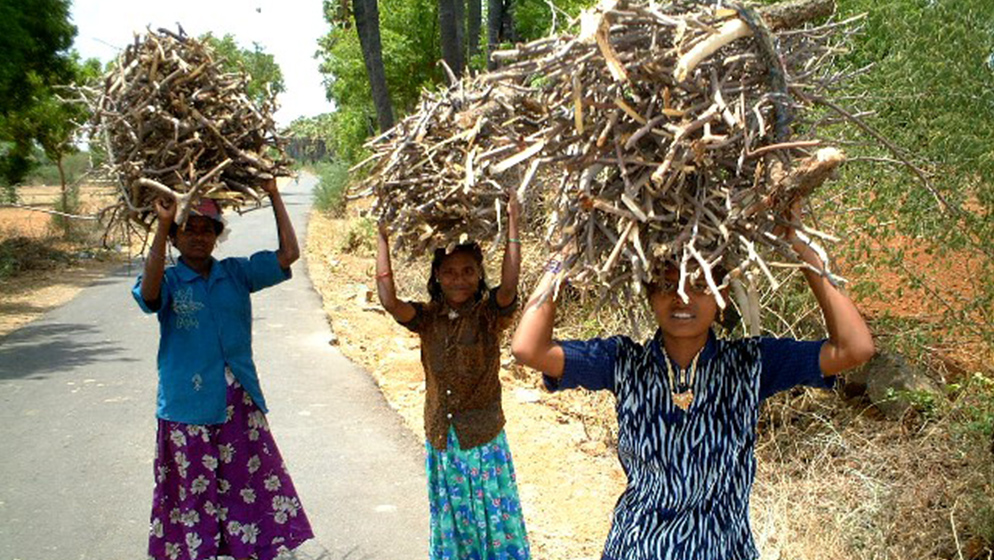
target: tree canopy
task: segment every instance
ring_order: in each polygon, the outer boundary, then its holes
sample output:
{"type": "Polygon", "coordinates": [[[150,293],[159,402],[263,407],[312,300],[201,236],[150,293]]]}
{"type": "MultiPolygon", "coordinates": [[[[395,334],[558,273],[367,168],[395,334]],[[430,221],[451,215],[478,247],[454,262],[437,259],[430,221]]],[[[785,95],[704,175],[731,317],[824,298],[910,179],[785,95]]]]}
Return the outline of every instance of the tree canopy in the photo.
{"type": "Polygon", "coordinates": [[[59,103],[53,99],[53,85],[72,83],[79,68],[78,58],[69,51],[77,29],[69,22],[69,0],[25,0],[16,2],[5,0],[0,4],[0,80],[0,184],[7,198],[13,198],[13,186],[22,180],[34,165],[32,154],[34,142],[59,135],[54,129],[62,126],[60,119],[38,118],[51,114],[51,108],[59,103]]]}

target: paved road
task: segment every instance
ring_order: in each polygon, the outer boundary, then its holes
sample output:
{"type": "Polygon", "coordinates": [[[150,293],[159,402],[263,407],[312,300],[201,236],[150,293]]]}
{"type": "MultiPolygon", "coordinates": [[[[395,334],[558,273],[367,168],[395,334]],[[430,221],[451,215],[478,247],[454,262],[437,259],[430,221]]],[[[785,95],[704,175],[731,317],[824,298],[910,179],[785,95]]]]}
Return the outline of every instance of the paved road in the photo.
{"type": "MultiPolygon", "coordinates": [[[[73,301],[0,340],[0,560],[144,559],[153,478],[156,319],[141,313],[129,295],[138,268],[113,273],[80,293],[73,301]]],[[[292,280],[253,296],[255,357],[270,407],[270,423],[317,536],[297,551],[296,559],[403,560],[426,557],[427,519],[422,444],[406,431],[368,376],[328,344],[331,333],[302,262],[296,263],[292,280]]],[[[240,255],[277,246],[272,212],[267,208],[230,218],[231,236],[219,249],[217,256],[240,255]]],[[[306,175],[283,191],[302,245],[314,178],[306,175]]]]}

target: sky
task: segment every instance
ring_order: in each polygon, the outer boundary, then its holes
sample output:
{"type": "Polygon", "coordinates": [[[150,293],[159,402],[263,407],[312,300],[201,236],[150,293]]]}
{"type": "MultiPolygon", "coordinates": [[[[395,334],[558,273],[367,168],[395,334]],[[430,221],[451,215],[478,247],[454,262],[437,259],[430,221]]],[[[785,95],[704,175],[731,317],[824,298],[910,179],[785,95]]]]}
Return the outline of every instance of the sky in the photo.
{"type": "Polygon", "coordinates": [[[329,30],[323,18],[322,0],[72,0],[71,20],[78,30],[74,46],[84,59],[93,57],[105,62],[114,59],[126,45],[133,41],[134,33],[162,27],[175,31],[179,22],[188,35],[197,37],[209,31],[218,37],[231,33],[241,47],[249,48],[258,42],[266,53],[272,54],[282,70],[286,91],[279,96],[280,108],[276,115],[277,123],[283,127],[299,116],[311,116],[331,111],[334,106],[326,99],[318,62],[313,56],[317,48],[317,39],[329,30]]]}

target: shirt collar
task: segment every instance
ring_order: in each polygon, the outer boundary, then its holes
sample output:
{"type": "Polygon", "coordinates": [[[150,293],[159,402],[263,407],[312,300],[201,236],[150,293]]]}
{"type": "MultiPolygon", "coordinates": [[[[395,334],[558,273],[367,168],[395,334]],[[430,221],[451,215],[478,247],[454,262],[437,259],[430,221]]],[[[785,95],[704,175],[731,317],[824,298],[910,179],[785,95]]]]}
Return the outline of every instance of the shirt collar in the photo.
{"type": "MultiPolygon", "coordinates": [[[[191,268],[181,259],[177,259],[176,270],[178,277],[184,282],[190,282],[204,278],[191,268]]],[[[209,274],[208,283],[227,276],[227,274],[223,267],[219,266],[218,260],[212,257],[211,269],[209,274]]]]}
{"type": "MultiPolygon", "coordinates": [[[[708,337],[704,347],[701,352],[698,362],[699,367],[704,365],[716,354],[717,340],[713,330],[709,330],[708,337]]],[[[657,363],[665,365],[661,343],[662,339],[661,329],[657,329],[650,343],[651,350],[657,363]]]]}

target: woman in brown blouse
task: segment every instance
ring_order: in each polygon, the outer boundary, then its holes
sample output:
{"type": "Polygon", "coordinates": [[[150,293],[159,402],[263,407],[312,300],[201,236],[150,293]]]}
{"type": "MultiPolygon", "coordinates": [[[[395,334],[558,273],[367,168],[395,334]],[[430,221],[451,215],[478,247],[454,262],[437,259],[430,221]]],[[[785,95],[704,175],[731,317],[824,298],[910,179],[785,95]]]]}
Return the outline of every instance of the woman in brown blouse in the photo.
{"type": "Polygon", "coordinates": [[[513,194],[508,204],[508,237],[503,260],[500,287],[487,288],[482,252],[477,243],[457,245],[452,251],[436,250],[427,287],[431,299],[426,303],[398,300],[393,280],[386,227],[382,222],[379,229],[376,286],[381,304],[398,322],[421,337],[421,357],[426,379],[425,421],[428,489],[431,519],[430,558],[434,560],[472,558],[482,560],[514,560],[531,558],[516,485],[513,464],[504,429],[505,419],[501,408],[500,361],[500,335],[509,325],[517,303],[517,288],[520,266],[520,242],[518,238],[519,203],[513,194]]]}

